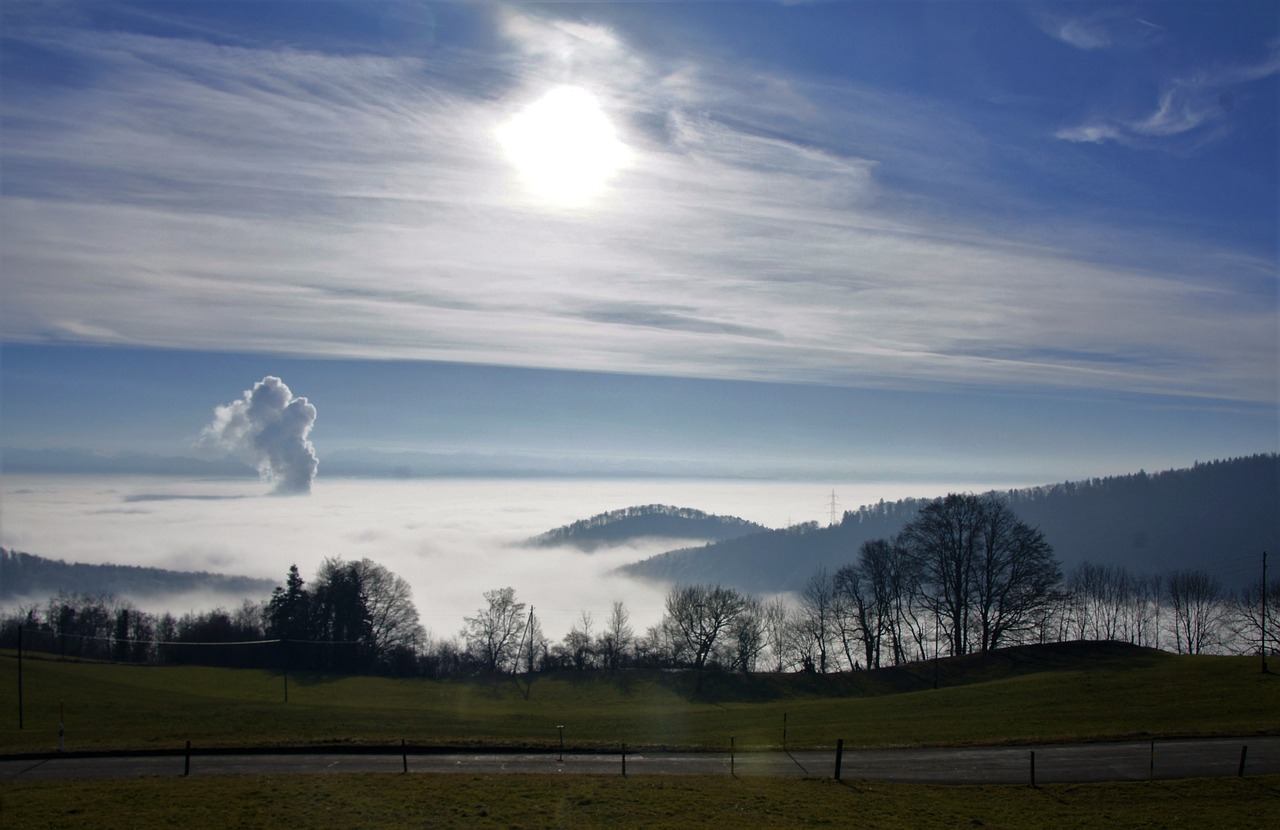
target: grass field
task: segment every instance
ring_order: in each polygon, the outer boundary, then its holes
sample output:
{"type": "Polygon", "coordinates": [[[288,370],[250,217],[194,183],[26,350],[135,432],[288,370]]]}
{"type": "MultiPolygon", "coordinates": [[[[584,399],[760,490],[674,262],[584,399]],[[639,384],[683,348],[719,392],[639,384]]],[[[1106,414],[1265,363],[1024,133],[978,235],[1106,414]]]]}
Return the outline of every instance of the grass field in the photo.
{"type": "Polygon", "coordinates": [[[639,778],[533,775],[494,776],[363,774],[359,775],[243,776],[72,782],[12,782],[0,784],[0,826],[17,828],[128,827],[137,830],[172,827],[409,828],[682,828],[686,827],[759,828],[845,827],[876,828],[1234,828],[1274,828],[1280,818],[1280,777],[1028,787],[999,786],[949,787],[818,780],[644,776],[639,778]]]}
{"type": "Polygon", "coordinates": [[[23,662],[23,729],[18,729],[16,654],[0,652],[0,753],[53,751],[60,723],[65,725],[66,750],[177,748],[189,739],[196,747],[412,743],[427,746],[554,746],[562,723],[567,748],[614,746],[724,749],[733,735],[740,750],[781,747],[785,720],[788,748],[826,748],[842,737],[850,748],[1217,735],[1280,734],[1280,677],[1260,674],[1258,661],[1226,657],[1183,657],[1117,644],[1060,644],[940,661],[936,690],[933,664],[825,677],[709,674],[696,695],[692,677],[682,673],[551,674],[520,688],[512,679],[437,681],[291,674],[285,703],[283,675],[271,671],[81,663],[28,657],[23,662]]]}
{"type": "MultiPolygon", "coordinates": [[[[66,725],[66,749],[176,749],[189,739],[198,747],[394,744],[554,747],[562,723],[569,749],[628,743],[631,747],[724,748],[732,735],[739,750],[780,747],[785,719],[788,748],[829,748],[838,736],[854,747],[1058,741],[1133,737],[1280,734],[1280,677],[1262,674],[1257,661],[1239,658],[1181,657],[1115,644],[1062,644],[835,677],[707,674],[698,692],[688,674],[656,672],[545,675],[519,687],[512,679],[434,681],[291,674],[285,703],[285,677],[269,671],[79,663],[28,656],[23,662],[23,729],[17,729],[17,662],[14,652],[0,652],[0,753],[52,751],[60,721],[66,725]]],[[[356,774],[167,778],[55,782],[21,780],[0,782],[0,827],[320,827],[543,828],[821,827],[910,828],[954,827],[1265,828],[1280,826],[1280,777],[1043,786],[932,786],[824,780],[679,776],[428,775],[356,774]]]]}

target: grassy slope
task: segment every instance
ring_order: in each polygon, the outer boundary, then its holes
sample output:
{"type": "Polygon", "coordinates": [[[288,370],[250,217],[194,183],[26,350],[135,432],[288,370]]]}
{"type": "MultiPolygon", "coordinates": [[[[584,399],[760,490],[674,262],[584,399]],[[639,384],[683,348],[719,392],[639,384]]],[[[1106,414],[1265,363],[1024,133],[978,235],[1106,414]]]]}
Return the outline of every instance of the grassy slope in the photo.
{"type": "Polygon", "coordinates": [[[17,730],[16,659],[0,652],[0,752],[45,751],[55,748],[59,717],[66,724],[66,749],[173,748],[190,739],[197,746],[399,743],[401,737],[421,745],[553,745],[562,723],[569,747],[603,746],[724,748],[732,735],[741,749],[779,747],[785,715],[789,748],[828,747],[841,737],[851,746],[931,745],[1280,732],[1280,677],[1260,674],[1257,661],[1220,657],[1182,657],[1115,644],[1066,644],[940,662],[938,690],[934,690],[932,665],[826,677],[710,675],[696,696],[688,675],[656,672],[581,676],[567,673],[535,679],[528,699],[512,680],[436,681],[306,675],[289,677],[290,702],[283,703],[283,677],[267,671],[177,667],[161,668],[24,659],[25,729],[17,730]]]}

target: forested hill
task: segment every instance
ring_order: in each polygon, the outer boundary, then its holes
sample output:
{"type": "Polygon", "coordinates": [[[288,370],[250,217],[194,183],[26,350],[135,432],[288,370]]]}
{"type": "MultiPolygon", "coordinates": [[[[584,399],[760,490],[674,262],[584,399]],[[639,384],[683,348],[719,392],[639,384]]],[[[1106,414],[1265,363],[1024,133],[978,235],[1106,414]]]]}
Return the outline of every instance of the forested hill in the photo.
{"type": "MultiPolygon", "coordinates": [[[[1154,574],[1182,568],[1202,568],[1220,576],[1231,588],[1253,574],[1251,566],[1238,574],[1224,572],[1219,563],[1260,556],[1263,551],[1280,551],[1280,458],[1273,454],[1200,464],[1191,468],[1080,481],[1000,493],[1020,518],[1042,531],[1066,571],[1082,561],[1121,564],[1135,574],[1154,574]]],[[[665,553],[622,568],[624,572],[645,578],[686,582],[706,582],[762,592],[798,589],[820,565],[832,570],[854,560],[863,541],[894,536],[929,499],[883,502],[846,513],[840,525],[822,528],[814,524],[665,553]]]]}
{"type": "Polygon", "coordinates": [[[80,593],[94,595],[112,595],[139,598],[194,592],[207,592],[228,595],[241,595],[247,598],[267,598],[276,583],[271,580],[197,572],[181,572],[148,567],[71,563],[0,548],[0,601],[19,599],[42,599],[62,593],[80,593]]]}
{"type": "Polygon", "coordinates": [[[607,512],[557,528],[528,540],[526,544],[533,546],[571,546],[586,551],[622,544],[641,538],[656,539],[720,541],[766,531],[766,527],[740,518],[714,515],[697,510],[664,505],[645,505],[607,512]]]}

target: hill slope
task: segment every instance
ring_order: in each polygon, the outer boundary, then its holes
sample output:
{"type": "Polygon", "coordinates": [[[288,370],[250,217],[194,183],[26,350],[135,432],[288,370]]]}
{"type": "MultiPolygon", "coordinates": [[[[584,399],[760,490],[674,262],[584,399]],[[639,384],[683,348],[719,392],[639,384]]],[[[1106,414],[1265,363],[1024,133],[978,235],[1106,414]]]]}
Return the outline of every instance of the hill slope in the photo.
{"type": "Polygon", "coordinates": [[[638,539],[656,539],[720,541],[766,531],[766,527],[740,518],[714,515],[697,510],[666,505],[645,505],[607,512],[549,531],[526,541],[529,546],[571,546],[586,551],[622,544],[638,539]]]}
{"type": "Polygon", "coordinates": [[[183,572],[146,567],[71,563],[0,548],[0,601],[22,598],[43,598],[63,593],[108,594],[141,598],[199,591],[226,594],[240,594],[246,597],[265,598],[276,585],[272,580],[198,572],[183,572]]]}
{"type": "MultiPolygon", "coordinates": [[[[1196,465],[1192,468],[1074,482],[1000,493],[1020,518],[1042,530],[1066,570],[1083,561],[1117,563],[1139,574],[1200,567],[1216,573],[1223,560],[1238,560],[1280,548],[1280,457],[1270,454],[1196,465]]],[[[637,577],[684,582],[711,582],[758,592],[797,590],[820,565],[832,570],[856,559],[858,549],[864,541],[895,536],[928,500],[911,499],[863,507],[846,513],[841,524],[825,528],[810,526],[769,532],[700,547],[668,552],[620,569],[637,577]]],[[[1237,575],[1221,573],[1228,585],[1254,576],[1251,568],[1237,575]]]]}

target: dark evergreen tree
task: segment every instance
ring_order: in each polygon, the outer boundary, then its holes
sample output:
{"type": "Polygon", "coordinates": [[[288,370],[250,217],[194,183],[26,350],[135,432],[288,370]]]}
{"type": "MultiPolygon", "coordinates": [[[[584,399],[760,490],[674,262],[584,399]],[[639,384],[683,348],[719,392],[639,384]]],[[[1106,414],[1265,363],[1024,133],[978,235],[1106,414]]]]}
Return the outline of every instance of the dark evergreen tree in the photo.
{"type": "Polygon", "coordinates": [[[312,599],[299,572],[298,568],[295,564],[290,566],[285,585],[276,587],[268,603],[266,616],[267,634],[270,638],[290,640],[314,640],[312,599]]]}

